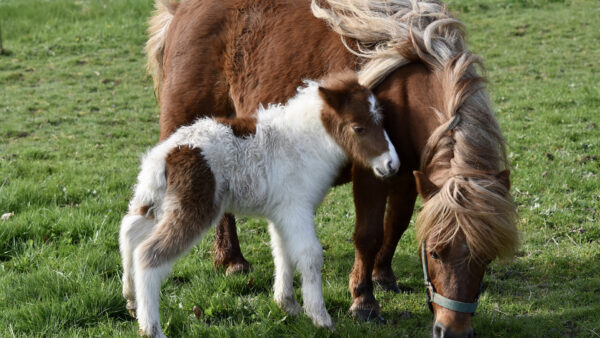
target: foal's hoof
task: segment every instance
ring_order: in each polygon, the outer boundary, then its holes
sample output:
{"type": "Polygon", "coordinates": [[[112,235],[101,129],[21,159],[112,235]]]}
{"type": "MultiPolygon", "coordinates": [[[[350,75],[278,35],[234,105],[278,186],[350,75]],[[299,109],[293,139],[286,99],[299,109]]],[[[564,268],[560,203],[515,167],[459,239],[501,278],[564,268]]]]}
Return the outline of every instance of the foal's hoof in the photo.
{"type": "Polygon", "coordinates": [[[303,311],[302,307],[299,305],[295,298],[284,298],[280,300],[276,299],[276,303],[280,309],[281,309],[289,315],[294,316],[298,315],[299,314],[303,311]]]}
{"type": "Polygon", "coordinates": [[[137,306],[135,301],[127,301],[126,309],[127,309],[129,313],[133,318],[137,318],[136,314],[136,310],[137,306]]]}
{"type": "Polygon", "coordinates": [[[238,274],[246,274],[251,271],[252,267],[250,263],[245,260],[244,260],[240,262],[235,262],[229,263],[229,265],[226,271],[226,275],[228,276],[238,274]]]}
{"type": "MultiPolygon", "coordinates": [[[[333,321],[329,314],[327,313],[326,313],[319,316],[312,317],[313,324],[317,327],[324,328],[329,329],[327,330],[333,331],[335,330],[335,326],[333,321]]],[[[310,314],[309,317],[311,317],[310,314]]]]}

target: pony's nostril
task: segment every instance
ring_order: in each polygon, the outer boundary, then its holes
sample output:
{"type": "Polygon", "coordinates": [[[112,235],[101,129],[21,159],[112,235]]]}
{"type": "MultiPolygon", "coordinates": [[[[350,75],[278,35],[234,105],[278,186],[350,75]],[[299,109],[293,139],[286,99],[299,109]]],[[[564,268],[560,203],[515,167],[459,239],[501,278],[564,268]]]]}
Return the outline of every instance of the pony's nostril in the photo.
{"type": "Polygon", "coordinates": [[[388,160],[386,164],[387,169],[391,172],[393,172],[393,168],[392,161],[390,160],[388,160]]]}
{"type": "Polygon", "coordinates": [[[447,327],[443,324],[439,322],[435,322],[433,329],[433,337],[436,338],[473,338],[476,336],[472,328],[470,328],[466,331],[459,333],[453,332],[453,330],[447,327]]]}
{"type": "Polygon", "coordinates": [[[433,337],[436,338],[440,338],[444,337],[446,332],[446,328],[442,324],[438,323],[436,323],[433,328],[433,337]]]}

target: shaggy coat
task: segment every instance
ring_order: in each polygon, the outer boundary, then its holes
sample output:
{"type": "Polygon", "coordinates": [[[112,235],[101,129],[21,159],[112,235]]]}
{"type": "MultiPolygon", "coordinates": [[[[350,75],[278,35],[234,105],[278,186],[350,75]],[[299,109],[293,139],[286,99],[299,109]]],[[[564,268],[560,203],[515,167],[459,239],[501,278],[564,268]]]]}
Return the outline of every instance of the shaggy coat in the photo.
{"type": "MultiPolygon", "coordinates": [[[[339,182],[352,179],[356,218],[356,226],[353,239],[356,250],[349,286],[353,300],[350,310],[353,315],[365,319],[378,318],[380,307],[373,293],[373,280],[387,290],[400,291],[392,267],[392,259],[400,238],[409,225],[418,191],[426,201],[416,223],[417,238],[426,251],[431,281],[439,294],[456,301],[471,302],[476,298],[486,266],[493,257],[511,257],[519,245],[515,207],[509,189],[510,185],[505,143],[489,102],[479,58],[467,50],[464,27],[440,0],[188,0],[177,3],[170,0],[156,0],[156,11],[149,31],[151,36],[147,45],[149,67],[154,79],[161,110],[161,139],[166,138],[180,126],[188,124],[207,113],[225,117],[252,115],[261,102],[285,102],[304,78],[319,78],[342,69],[351,68],[359,72],[360,83],[372,89],[381,104],[385,127],[402,160],[402,169],[391,179],[381,181],[361,166],[355,165],[341,174],[339,182]],[[449,264],[456,261],[469,262],[464,264],[449,264]]],[[[250,267],[239,249],[233,215],[223,218],[215,233],[215,265],[228,265],[228,272],[245,271],[250,267]]],[[[471,314],[454,312],[434,304],[434,336],[468,336],[472,335],[471,314]]]]}
{"type": "Polygon", "coordinates": [[[297,314],[301,309],[294,297],[292,287],[294,266],[301,272],[304,309],[315,325],[332,328],[333,323],[325,307],[321,287],[322,248],[316,236],[313,221],[314,210],[321,201],[349,156],[370,166],[379,176],[393,175],[399,168],[398,157],[383,128],[374,96],[365,88],[357,84],[356,79],[345,75],[329,81],[324,88],[312,80],[285,105],[276,105],[258,109],[256,122],[250,119],[200,119],[192,125],[180,128],[174,134],[151,150],[144,158],[132,201],[122,223],[120,241],[124,267],[123,294],[128,302],[128,308],[137,312],[141,333],[153,336],[161,336],[158,308],[160,283],[176,259],[200,239],[203,233],[219,221],[224,212],[265,217],[268,221],[276,270],[274,298],[278,305],[290,314],[297,314]]]}

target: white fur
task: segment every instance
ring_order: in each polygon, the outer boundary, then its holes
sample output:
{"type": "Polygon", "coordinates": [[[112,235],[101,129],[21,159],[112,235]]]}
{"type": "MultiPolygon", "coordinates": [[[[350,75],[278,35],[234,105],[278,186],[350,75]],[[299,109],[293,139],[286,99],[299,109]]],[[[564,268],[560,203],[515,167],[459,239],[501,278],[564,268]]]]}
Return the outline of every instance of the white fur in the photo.
{"type": "MultiPolygon", "coordinates": [[[[304,310],[316,326],[332,328],[333,322],[325,307],[321,284],[322,250],[313,225],[314,211],[325,195],[347,158],[343,150],[326,131],[321,120],[322,102],[318,94],[318,82],[308,81],[286,105],[273,105],[257,110],[256,134],[243,138],[235,137],[228,126],[207,118],[201,119],[192,125],[181,128],[166,140],[155,147],[144,157],[134,196],[129,207],[129,214],[123,219],[120,240],[124,267],[123,292],[130,308],[136,308],[141,333],[156,336],[162,336],[158,307],[161,281],[169,272],[174,260],[155,268],[142,266],[137,247],[148,238],[162,217],[169,199],[165,199],[166,184],[165,171],[165,158],[172,149],[179,146],[190,146],[199,150],[211,168],[216,181],[215,201],[222,210],[214,221],[218,221],[223,212],[260,216],[268,218],[275,266],[274,299],[278,305],[290,314],[298,314],[300,308],[293,295],[293,276],[295,267],[301,273],[304,310]],[[141,207],[153,205],[155,220],[138,215],[141,207]]],[[[386,154],[395,153],[390,142],[390,150],[386,154]]]]}
{"type": "Polygon", "coordinates": [[[376,97],[372,94],[368,97],[368,101],[370,106],[370,112],[372,117],[376,124],[380,125],[381,124],[383,120],[383,116],[377,103],[376,97]]]}
{"type": "Polygon", "coordinates": [[[400,161],[394,146],[388,136],[387,132],[384,131],[384,135],[386,140],[388,144],[388,151],[383,153],[378,156],[371,159],[370,164],[376,176],[383,177],[388,177],[396,173],[400,166],[400,161]]]}

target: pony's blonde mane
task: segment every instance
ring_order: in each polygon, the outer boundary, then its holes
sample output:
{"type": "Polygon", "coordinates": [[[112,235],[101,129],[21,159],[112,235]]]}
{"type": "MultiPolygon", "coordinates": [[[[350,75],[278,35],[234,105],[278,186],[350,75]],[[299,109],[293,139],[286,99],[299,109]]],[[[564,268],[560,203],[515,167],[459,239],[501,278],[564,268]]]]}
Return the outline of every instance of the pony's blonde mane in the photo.
{"type": "Polygon", "coordinates": [[[445,179],[438,192],[427,201],[417,219],[417,237],[420,243],[428,238],[440,246],[451,243],[462,230],[473,259],[511,258],[519,246],[519,238],[516,226],[516,209],[508,189],[495,175],[509,167],[503,136],[492,112],[485,87],[485,80],[477,71],[477,66],[483,69],[480,59],[466,50],[462,23],[451,16],[444,5],[438,1],[394,0],[323,0],[323,4],[313,0],[311,8],[315,16],[324,20],[341,36],[347,48],[366,60],[359,74],[361,84],[372,88],[397,68],[416,60],[422,62],[438,75],[442,86],[442,100],[444,106],[432,111],[441,122],[428,139],[421,160],[421,170],[427,173],[443,173],[445,179]],[[346,43],[346,38],[354,39],[354,44],[346,43]]]}

